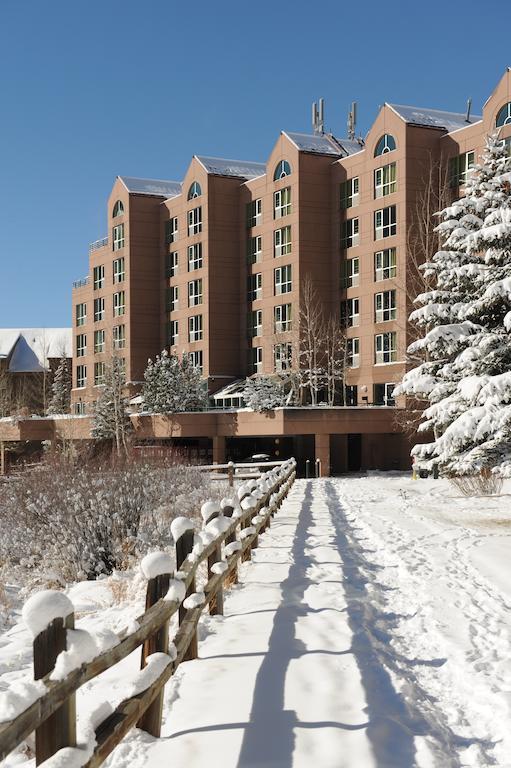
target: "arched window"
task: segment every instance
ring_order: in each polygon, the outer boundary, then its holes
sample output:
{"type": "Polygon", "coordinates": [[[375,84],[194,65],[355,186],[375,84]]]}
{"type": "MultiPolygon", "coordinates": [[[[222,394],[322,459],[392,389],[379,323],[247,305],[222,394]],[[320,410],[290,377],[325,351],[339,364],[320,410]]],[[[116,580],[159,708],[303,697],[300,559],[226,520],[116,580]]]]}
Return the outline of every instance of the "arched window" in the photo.
{"type": "Polygon", "coordinates": [[[274,176],[274,181],[284,178],[291,174],[291,167],[288,161],[282,159],[277,165],[275,169],[274,176]]]}
{"type": "Polygon", "coordinates": [[[511,102],[506,103],[499,111],[497,115],[496,122],[496,127],[500,127],[504,125],[511,124],[511,102]]]}
{"type": "Polygon", "coordinates": [[[124,206],[121,200],[117,200],[115,204],[113,210],[113,216],[114,218],[124,213],[124,206]]]}
{"type": "Polygon", "coordinates": [[[196,181],[194,181],[190,187],[188,193],[187,199],[190,200],[198,197],[202,195],[200,184],[196,181]]]}
{"type": "Polygon", "coordinates": [[[379,140],[376,146],[374,154],[375,157],[394,150],[396,149],[396,144],[395,140],[393,136],[389,134],[384,134],[379,140]]]}

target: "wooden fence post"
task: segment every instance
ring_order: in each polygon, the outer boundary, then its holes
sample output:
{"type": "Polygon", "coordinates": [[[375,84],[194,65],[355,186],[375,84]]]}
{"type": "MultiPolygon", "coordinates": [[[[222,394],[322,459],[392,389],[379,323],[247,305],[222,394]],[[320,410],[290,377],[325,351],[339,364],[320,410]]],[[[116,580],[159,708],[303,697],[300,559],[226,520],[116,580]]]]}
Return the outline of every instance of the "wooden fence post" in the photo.
{"type": "MultiPolygon", "coordinates": [[[[73,692],[63,705],[58,709],[41,725],[35,730],[36,756],[36,765],[40,765],[63,747],[76,747],[76,698],[73,692]]],[[[74,613],[70,613],[66,618],[56,618],[41,632],[34,638],[33,645],[34,679],[38,680],[44,677],[53,670],[59,654],[67,649],[67,629],[74,629],[74,613]]]]}
{"type": "MultiPolygon", "coordinates": [[[[137,727],[156,737],[160,736],[161,731],[163,700],[163,689],[158,695],[137,723],[137,727]]],[[[141,670],[146,666],[148,656],[156,652],[168,653],[169,645],[169,620],[162,625],[158,631],[143,643],[141,657],[141,670]]],[[[167,594],[169,588],[170,574],[164,573],[148,580],[145,607],[146,611],[154,605],[167,594]]]]}
{"type": "Polygon", "coordinates": [[[232,461],[228,462],[228,478],[229,486],[232,487],[234,486],[234,465],[232,461]]]}
{"type": "MultiPolygon", "coordinates": [[[[223,615],[223,588],[221,582],[218,590],[209,603],[209,609],[210,615],[223,615]]],[[[211,567],[217,562],[222,560],[221,542],[213,553],[208,557],[207,564],[207,574],[208,582],[214,574],[211,567]]],[[[215,511],[204,521],[205,525],[219,516],[219,511],[215,511]]]]}
{"type": "MultiPolygon", "coordinates": [[[[194,530],[186,530],[183,534],[176,542],[175,546],[176,552],[176,569],[179,570],[189,554],[192,552],[194,539],[194,530]]],[[[198,655],[198,645],[197,632],[194,632],[183,661],[196,659],[198,655]]],[[[179,626],[184,621],[187,611],[181,603],[179,610],[179,626]]],[[[186,592],[186,597],[196,592],[195,583],[195,576],[186,592]]]]}
{"type": "MultiPolygon", "coordinates": [[[[228,587],[234,584],[238,584],[238,569],[236,564],[233,569],[230,573],[226,578],[224,582],[225,587],[228,587]]],[[[227,504],[222,506],[223,515],[227,518],[231,518],[233,514],[234,510],[234,506],[231,504],[227,504]]],[[[234,531],[232,534],[225,538],[225,544],[226,546],[236,540],[236,535],[234,531]]]]}

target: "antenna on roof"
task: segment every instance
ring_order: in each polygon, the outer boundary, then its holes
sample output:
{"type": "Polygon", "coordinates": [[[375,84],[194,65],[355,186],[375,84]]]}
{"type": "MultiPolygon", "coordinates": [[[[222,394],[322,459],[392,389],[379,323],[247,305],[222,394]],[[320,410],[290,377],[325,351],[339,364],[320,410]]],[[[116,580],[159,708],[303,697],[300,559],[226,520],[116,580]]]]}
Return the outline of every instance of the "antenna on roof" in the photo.
{"type": "Polygon", "coordinates": [[[470,114],[471,110],[472,100],[470,97],[467,101],[467,108],[465,122],[469,123],[470,121],[470,114]]]}
{"type": "Polygon", "coordinates": [[[357,103],[352,101],[351,109],[348,115],[347,125],[348,135],[349,139],[353,140],[355,137],[356,129],[357,107],[357,103]]]}
{"type": "Polygon", "coordinates": [[[314,134],[319,135],[324,134],[324,99],[320,97],[318,104],[315,102],[313,102],[312,107],[312,125],[314,134]]]}

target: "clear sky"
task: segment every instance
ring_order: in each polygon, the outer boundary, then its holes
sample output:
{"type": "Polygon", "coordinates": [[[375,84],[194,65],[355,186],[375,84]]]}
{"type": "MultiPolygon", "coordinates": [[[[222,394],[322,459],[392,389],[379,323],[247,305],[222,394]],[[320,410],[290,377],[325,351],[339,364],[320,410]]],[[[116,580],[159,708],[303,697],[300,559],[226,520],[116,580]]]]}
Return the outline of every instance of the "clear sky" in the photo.
{"type": "Polygon", "coordinates": [[[309,131],[311,102],[322,95],[326,101],[326,128],[338,136],[345,135],[346,117],[351,100],[359,101],[359,131],[364,134],[384,101],[462,111],[471,95],[476,113],[511,61],[509,42],[511,4],[503,2],[485,18],[485,4],[471,0],[333,2],[201,0],[0,0],[0,327],[65,326],[71,324],[71,282],[87,274],[88,243],[106,234],[106,201],[116,174],[180,180],[194,153],[264,162],[281,129],[309,131]]]}

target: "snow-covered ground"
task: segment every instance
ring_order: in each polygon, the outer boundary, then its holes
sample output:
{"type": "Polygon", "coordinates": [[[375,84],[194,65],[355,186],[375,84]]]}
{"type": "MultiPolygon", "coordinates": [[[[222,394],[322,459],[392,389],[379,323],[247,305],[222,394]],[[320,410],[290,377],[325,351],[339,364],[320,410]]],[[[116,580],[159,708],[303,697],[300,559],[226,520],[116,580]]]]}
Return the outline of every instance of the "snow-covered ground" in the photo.
{"type": "MultiPolygon", "coordinates": [[[[227,593],[224,617],[204,617],[198,660],[183,664],[166,688],[163,736],[158,740],[134,730],[105,764],[113,768],[161,768],[169,766],[240,768],[298,768],[314,765],[324,768],[436,768],[511,766],[511,556],[511,486],[505,486],[499,498],[464,499],[447,481],[416,480],[400,475],[378,475],[297,482],[251,561],[241,567],[240,584],[227,593]]],[[[126,592],[110,580],[74,586],[69,595],[80,604],[78,625],[95,632],[104,625],[118,629],[142,611],[143,580],[126,592]]],[[[83,688],[77,705],[82,717],[104,701],[117,702],[140,660],[137,653],[83,688]]],[[[0,689],[19,678],[30,662],[30,637],[19,622],[0,638],[0,689]]],[[[8,759],[5,765],[30,765],[20,753],[8,759]]]]}

